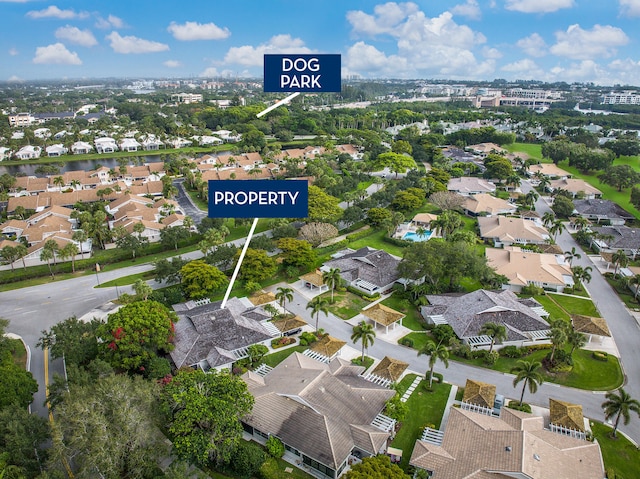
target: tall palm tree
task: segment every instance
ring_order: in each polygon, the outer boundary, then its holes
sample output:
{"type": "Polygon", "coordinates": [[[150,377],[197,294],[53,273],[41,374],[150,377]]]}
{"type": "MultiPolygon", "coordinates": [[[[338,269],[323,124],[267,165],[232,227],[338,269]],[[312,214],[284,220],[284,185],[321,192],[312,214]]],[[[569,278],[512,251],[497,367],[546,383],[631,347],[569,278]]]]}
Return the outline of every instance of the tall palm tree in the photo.
{"type": "Polygon", "coordinates": [[[553,212],[549,211],[548,211],[543,214],[542,218],[542,222],[544,226],[548,228],[549,227],[553,224],[555,220],[555,216],[553,212]]]}
{"type": "MultiPolygon", "coordinates": [[[[572,269],[574,277],[575,283],[589,283],[592,278],[591,274],[592,268],[589,266],[585,267],[577,266],[572,269]]],[[[582,289],[582,286],[579,287],[582,289]]]]}
{"type": "Polygon", "coordinates": [[[531,210],[535,210],[535,203],[539,197],[538,193],[534,190],[531,190],[525,195],[524,199],[524,203],[526,207],[527,205],[531,210]]]}
{"type": "Polygon", "coordinates": [[[490,346],[489,353],[491,353],[493,348],[496,341],[500,342],[507,339],[507,331],[504,325],[491,322],[486,322],[481,328],[479,332],[480,335],[486,335],[491,338],[491,342],[490,346]]]}
{"type": "Polygon", "coordinates": [[[564,252],[565,259],[569,262],[570,268],[572,265],[572,261],[575,259],[579,259],[581,258],[581,254],[577,252],[576,248],[572,246],[571,250],[567,251],[564,252]]]}
{"type": "Polygon", "coordinates": [[[59,251],[59,247],[56,241],[51,239],[46,241],[44,245],[44,249],[50,251],[53,259],[54,265],[57,264],[57,260],[56,255],[59,251]]]}
{"type": "Polygon", "coordinates": [[[566,323],[562,320],[557,320],[552,322],[551,321],[551,326],[549,338],[552,344],[552,349],[549,361],[552,365],[557,348],[562,347],[567,340],[566,323]]]}
{"type": "Polygon", "coordinates": [[[323,272],[322,277],[323,283],[329,286],[331,293],[331,303],[335,302],[334,301],[334,291],[336,287],[340,282],[340,269],[336,268],[331,268],[327,271],[323,272]]]}
{"type": "Polygon", "coordinates": [[[582,217],[578,217],[574,219],[573,223],[574,227],[580,230],[584,229],[587,225],[588,227],[589,222],[586,218],[582,217]]]}
{"type": "Polygon", "coordinates": [[[436,344],[435,342],[429,340],[424,346],[418,353],[418,356],[423,355],[429,356],[429,362],[428,362],[430,370],[429,381],[429,388],[432,388],[433,372],[436,363],[438,359],[442,361],[447,369],[449,364],[448,362],[449,354],[447,347],[440,343],[436,344]]]}
{"type": "Polygon", "coordinates": [[[17,258],[22,260],[23,267],[26,271],[26,267],[25,258],[28,254],[28,250],[27,247],[23,244],[19,244],[15,246],[15,249],[17,257],[17,258]]]}
{"type": "Polygon", "coordinates": [[[634,296],[634,300],[638,301],[638,295],[640,292],[640,274],[637,274],[631,278],[630,279],[630,284],[634,284],[635,285],[634,296]]]}
{"type": "Polygon", "coordinates": [[[561,220],[558,219],[553,222],[549,228],[549,232],[553,237],[554,241],[556,240],[557,236],[567,229],[566,228],[561,220]]]}
{"type": "Polygon", "coordinates": [[[623,250],[619,249],[612,254],[612,260],[614,264],[614,277],[617,276],[618,270],[620,268],[625,268],[629,263],[629,259],[623,250]]]}
{"type": "Polygon", "coordinates": [[[523,403],[523,399],[526,386],[529,385],[529,390],[533,395],[537,390],[538,386],[544,382],[543,376],[538,371],[542,364],[538,361],[518,360],[516,366],[511,369],[511,373],[517,374],[513,381],[513,386],[516,387],[520,382],[524,381],[520,401],[521,406],[523,403]]]}
{"type": "Polygon", "coordinates": [[[329,312],[328,308],[329,304],[326,298],[319,296],[317,296],[307,303],[306,309],[310,309],[312,317],[315,315],[316,322],[315,327],[316,332],[319,330],[318,325],[320,312],[324,312],[327,317],[329,312]]]}
{"type": "Polygon", "coordinates": [[[46,261],[48,265],[52,278],[54,278],[54,274],[50,262],[52,258],[53,260],[53,253],[50,249],[44,248],[43,248],[40,254],[40,260],[42,261],[46,261]]]}
{"type": "Polygon", "coordinates": [[[629,423],[631,418],[630,413],[634,412],[640,416],[640,401],[634,399],[622,388],[620,388],[617,395],[615,391],[608,392],[605,396],[607,400],[600,405],[604,409],[605,417],[607,420],[615,416],[613,432],[613,438],[617,437],[617,431],[620,419],[623,418],[623,424],[626,425],[629,423]]]}
{"type": "Polygon", "coordinates": [[[365,349],[368,349],[369,346],[373,345],[376,334],[373,325],[369,324],[362,320],[359,324],[353,327],[351,338],[354,344],[361,340],[362,344],[362,353],[361,360],[364,361],[365,349]]]}
{"type": "Polygon", "coordinates": [[[567,331],[567,343],[571,346],[570,355],[571,357],[575,350],[580,348],[584,346],[587,342],[587,338],[584,334],[579,332],[572,328],[567,331]]]}
{"type": "Polygon", "coordinates": [[[60,250],[59,255],[64,259],[71,259],[72,265],[72,273],[75,273],[75,258],[79,251],[78,247],[74,242],[69,242],[60,250]]]}
{"type": "Polygon", "coordinates": [[[74,231],[72,235],[72,239],[77,242],[78,242],[78,246],[83,260],[84,258],[84,250],[82,246],[84,242],[88,241],[88,236],[86,232],[81,229],[79,229],[74,231]]]}
{"type": "Polygon", "coordinates": [[[292,288],[284,287],[278,287],[275,296],[276,299],[282,308],[286,311],[285,306],[287,302],[292,302],[294,298],[293,294],[294,292],[292,288]]]}

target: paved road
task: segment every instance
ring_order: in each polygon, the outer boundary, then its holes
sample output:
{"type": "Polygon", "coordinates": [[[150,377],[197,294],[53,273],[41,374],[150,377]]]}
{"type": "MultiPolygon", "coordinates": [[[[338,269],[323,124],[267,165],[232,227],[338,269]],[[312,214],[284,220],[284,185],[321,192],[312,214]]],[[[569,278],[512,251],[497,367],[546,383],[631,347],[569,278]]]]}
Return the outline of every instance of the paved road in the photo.
{"type": "Polygon", "coordinates": [[[186,192],[184,188],[184,178],[178,178],[173,181],[173,185],[176,186],[178,192],[176,196],[176,200],[186,215],[191,217],[196,225],[200,223],[202,219],[206,217],[207,213],[202,211],[195,205],[190,197],[186,192]]]}

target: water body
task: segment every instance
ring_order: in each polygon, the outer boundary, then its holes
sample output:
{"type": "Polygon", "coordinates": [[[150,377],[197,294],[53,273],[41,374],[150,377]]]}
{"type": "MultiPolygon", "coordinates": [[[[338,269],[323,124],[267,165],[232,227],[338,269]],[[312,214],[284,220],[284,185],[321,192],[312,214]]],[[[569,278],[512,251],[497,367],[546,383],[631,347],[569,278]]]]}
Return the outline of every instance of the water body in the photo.
{"type": "MultiPolygon", "coordinates": [[[[113,168],[117,170],[119,167],[118,159],[105,156],[105,157],[91,160],[71,161],[66,162],[61,166],[59,166],[60,173],[71,171],[77,171],[81,170],[88,171],[96,169],[100,165],[109,168],[113,168]]],[[[0,165],[0,175],[4,173],[8,173],[15,176],[18,173],[23,173],[29,176],[44,176],[35,174],[35,171],[39,166],[54,165],[53,163],[44,165],[29,163],[29,160],[24,160],[24,164],[9,166],[4,166],[0,165]]],[[[149,155],[145,156],[128,158],[130,165],[140,165],[146,163],[153,163],[162,161],[160,155],[149,155]]]]}

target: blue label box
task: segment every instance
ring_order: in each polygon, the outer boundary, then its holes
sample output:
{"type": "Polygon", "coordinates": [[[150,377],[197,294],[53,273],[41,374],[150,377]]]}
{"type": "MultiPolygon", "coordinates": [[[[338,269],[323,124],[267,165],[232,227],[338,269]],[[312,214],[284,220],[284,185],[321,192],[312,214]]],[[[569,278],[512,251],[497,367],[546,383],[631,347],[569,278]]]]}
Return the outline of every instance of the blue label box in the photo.
{"type": "Polygon", "coordinates": [[[208,217],[213,218],[306,218],[308,214],[308,182],[304,180],[208,180],[208,217]]]}
{"type": "Polygon", "coordinates": [[[264,59],[264,92],[341,92],[341,54],[321,54],[317,55],[301,54],[265,54],[264,59]]]}

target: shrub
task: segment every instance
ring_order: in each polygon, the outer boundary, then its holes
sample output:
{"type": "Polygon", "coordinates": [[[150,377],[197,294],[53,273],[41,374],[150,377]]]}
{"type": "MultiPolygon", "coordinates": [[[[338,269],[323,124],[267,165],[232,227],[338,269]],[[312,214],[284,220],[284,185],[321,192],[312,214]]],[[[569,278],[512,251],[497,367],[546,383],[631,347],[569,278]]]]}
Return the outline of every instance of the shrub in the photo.
{"type": "Polygon", "coordinates": [[[413,347],[414,343],[412,339],[408,337],[403,337],[398,341],[401,345],[409,347],[413,347]]]}
{"type": "Polygon", "coordinates": [[[266,442],[265,447],[269,455],[275,458],[280,458],[284,455],[285,451],[284,445],[280,439],[275,436],[269,436],[266,442]]]}
{"type": "Polygon", "coordinates": [[[439,324],[432,329],[431,332],[432,335],[436,341],[436,342],[444,344],[449,344],[450,339],[455,336],[455,332],[451,326],[447,324],[439,324]]]}
{"type": "Polygon", "coordinates": [[[348,291],[361,297],[366,300],[370,301],[374,301],[380,298],[380,293],[378,293],[378,292],[373,295],[369,295],[354,287],[348,285],[347,289],[348,291]]]}
{"type": "Polygon", "coordinates": [[[370,228],[360,231],[355,233],[349,234],[345,237],[348,242],[352,242],[365,237],[372,235],[375,231],[370,228]]]}
{"type": "MultiPolygon", "coordinates": [[[[439,384],[443,382],[443,375],[439,373],[435,372],[434,371],[433,376],[434,382],[439,383],[439,384]]],[[[430,380],[430,371],[427,371],[425,375],[426,382],[430,380]]],[[[426,387],[428,387],[428,383],[426,383],[426,387]]]]}
{"type": "Polygon", "coordinates": [[[384,236],[383,241],[399,247],[405,247],[409,246],[413,244],[413,242],[396,238],[395,238],[384,236]]]}
{"type": "Polygon", "coordinates": [[[315,334],[314,334],[310,332],[303,332],[300,337],[299,341],[301,346],[305,346],[309,345],[313,343],[318,339],[315,334]]]}
{"type": "Polygon", "coordinates": [[[524,352],[519,348],[513,345],[508,345],[510,346],[503,347],[499,352],[502,356],[512,358],[520,358],[523,356],[524,352]]]}
{"type": "Polygon", "coordinates": [[[592,353],[592,357],[597,360],[607,362],[608,360],[608,353],[600,351],[593,351],[592,353]]]}
{"type": "Polygon", "coordinates": [[[499,354],[497,350],[493,350],[487,354],[484,360],[486,364],[491,366],[495,365],[495,364],[499,358],[499,354]]]}
{"type": "Polygon", "coordinates": [[[455,355],[465,359],[471,359],[473,354],[472,350],[468,344],[460,344],[460,345],[456,347],[453,351],[455,355]]]}
{"type": "Polygon", "coordinates": [[[476,351],[472,351],[471,356],[474,359],[481,359],[486,362],[488,355],[488,351],[486,350],[474,350],[476,351]]]}
{"type": "Polygon", "coordinates": [[[543,295],[544,291],[542,287],[539,287],[532,284],[522,287],[521,293],[524,295],[534,296],[537,295],[543,295]]]}
{"type": "Polygon", "coordinates": [[[249,478],[255,476],[266,459],[266,454],[260,446],[254,442],[243,441],[240,441],[233,454],[229,465],[234,472],[241,478],[249,478]]]}
{"type": "Polygon", "coordinates": [[[525,346],[521,348],[525,354],[527,354],[540,350],[551,349],[551,345],[549,344],[534,344],[536,345],[531,345],[525,346]]]}
{"type": "Polygon", "coordinates": [[[295,338],[291,337],[282,337],[271,340],[271,345],[273,349],[277,349],[291,344],[295,343],[295,338]]]}
{"type": "Polygon", "coordinates": [[[147,378],[154,379],[160,379],[171,373],[171,365],[169,361],[165,358],[161,357],[153,357],[149,362],[145,369],[145,374],[147,378]]]}
{"type": "Polygon", "coordinates": [[[524,412],[531,413],[531,407],[530,405],[526,403],[522,403],[522,405],[520,405],[519,401],[518,401],[513,400],[508,403],[507,407],[511,409],[513,409],[524,412]]]}

